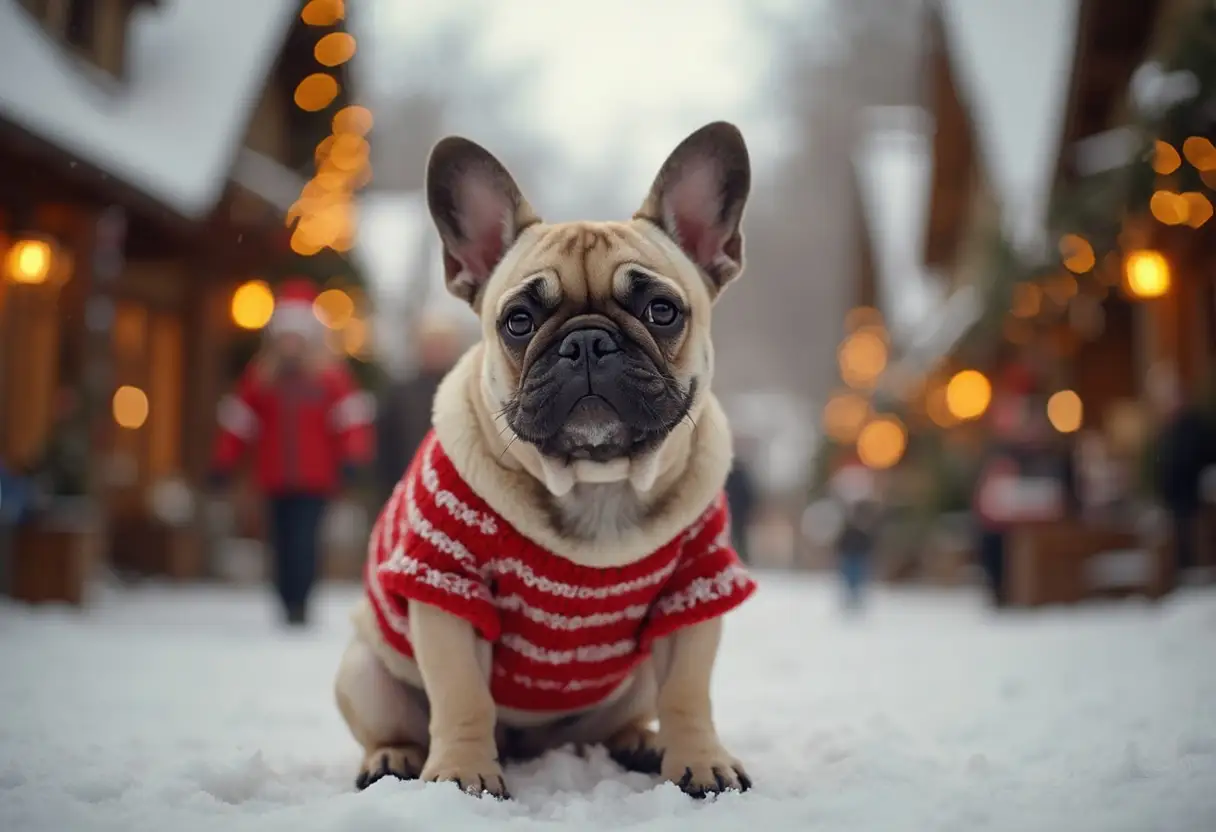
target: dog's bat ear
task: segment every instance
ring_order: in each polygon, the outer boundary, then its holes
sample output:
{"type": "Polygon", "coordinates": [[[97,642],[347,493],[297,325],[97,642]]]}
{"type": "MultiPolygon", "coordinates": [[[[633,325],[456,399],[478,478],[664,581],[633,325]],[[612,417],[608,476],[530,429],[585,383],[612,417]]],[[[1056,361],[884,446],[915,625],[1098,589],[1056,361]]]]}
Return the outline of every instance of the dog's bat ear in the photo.
{"type": "Polygon", "coordinates": [[[643,205],[633,217],[658,224],[703,272],[715,294],[741,273],[743,266],[743,240],[740,228],[751,180],[749,154],[741,132],[732,124],[720,121],[706,125],[685,138],[670,155],[661,168],[643,205]]]}
{"type": "Polygon", "coordinates": [[[453,294],[475,306],[482,289],[499,262],[524,229],[539,220],[504,165],[480,145],[460,137],[448,137],[439,141],[431,151],[426,174],[426,191],[428,207],[442,241],[446,285],[453,294]]]}

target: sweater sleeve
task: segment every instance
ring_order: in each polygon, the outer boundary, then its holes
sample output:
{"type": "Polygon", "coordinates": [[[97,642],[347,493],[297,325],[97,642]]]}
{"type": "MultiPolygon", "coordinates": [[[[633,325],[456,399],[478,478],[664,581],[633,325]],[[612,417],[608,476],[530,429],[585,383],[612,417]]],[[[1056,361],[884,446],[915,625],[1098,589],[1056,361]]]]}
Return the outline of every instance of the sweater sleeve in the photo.
{"type": "Polygon", "coordinates": [[[462,522],[461,513],[453,510],[460,487],[438,482],[432,456],[435,443],[432,439],[424,445],[382,515],[381,554],[376,576],[380,587],[394,607],[403,611],[408,600],[428,604],[469,622],[484,640],[495,642],[501,633],[501,624],[483,567],[492,538],[480,529],[462,522]]]}
{"type": "Polygon", "coordinates": [[[721,494],[686,534],[678,563],[651,611],[642,635],[644,645],[689,626],[721,616],[739,606],[754,593],[756,586],[731,544],[729,511],[721,494]]]}
{"type": "Polygon", "coordinates": [[[261,399],[258,380],[253,368],[249,367],[244,372],[234,390],[221,398],[217,410],[218,427],[211,459],[212,470],[219,474],[227,474],[237,466],[245,452],[261,433],[262,428],[259,406],[261,399]]]}

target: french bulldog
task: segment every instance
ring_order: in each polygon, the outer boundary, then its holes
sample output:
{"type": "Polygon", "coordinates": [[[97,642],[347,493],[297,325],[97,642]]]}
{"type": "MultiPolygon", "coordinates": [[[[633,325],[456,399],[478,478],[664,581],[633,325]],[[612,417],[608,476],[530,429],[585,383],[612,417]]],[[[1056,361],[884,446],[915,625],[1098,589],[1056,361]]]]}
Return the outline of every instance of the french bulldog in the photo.
{"type": "Polygon", "coordinates": [[[715,302],[743,269],[742,217],[750,186],[750,158],[741,132],[731,124],[715,121],[684,138],[665,162],[630,221],[544,223],[499,159],[471,140],[449,136],[432,148],[425,195],[442,243],[446,285],[480,317],[482,336],[443,380],[433,408],[433,429],[372,530],[365,593],[354,614],[356,635],[343,656],[335,685],[338,707],[364,754],[357,781],[360,788],[385,777],[455,782],[470,792],[507,795],[502,763],[568,745],[602,744],[623,767],[659,775],[693,796],[750,788],[749,775],[718,737],[711,709],[710,682],[725,615],[755,589],[732,549],[722,491],[732,454],[728,424],[711,390],[714,364],[710,319],[715,302]]]}

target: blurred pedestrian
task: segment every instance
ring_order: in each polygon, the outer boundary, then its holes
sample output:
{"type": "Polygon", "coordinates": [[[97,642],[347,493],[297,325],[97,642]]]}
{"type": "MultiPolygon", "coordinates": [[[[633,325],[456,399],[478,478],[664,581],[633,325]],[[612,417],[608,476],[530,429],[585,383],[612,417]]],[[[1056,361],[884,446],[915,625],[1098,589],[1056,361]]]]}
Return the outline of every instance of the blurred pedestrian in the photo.
{"type": "Polygon", "coordinates": [[[881,508],[878,500],[870,495],[843,505],[843,525],[837,545],[837,565],[845,592],[845,604],[849,610],[859,610],[862,605],[864,588],[870,576],[881,518],[881,508]]]}
{"type": "Polygon", "coordinates": [[[1174,542],[1175,568],[1179,576],[1198,564],[1197,555],[1198,520],[1202,501],[1201,484],[1204,470],[1216,461],[1211,427],[1197,406],[1187,400],[1175,371],[1170,366],[1158,365],[1151,371],[1148,383],[1150,397],[1157,410],[1160,428],[1157,434],[1155,476],[1157,490],[1170,516],[1174,542]]]}
{"type": "Polygon", "coordinates": [[[415,340],[417,363],[413,372],[405,378],[390,383],[383,388],[378,406],[375,427],[377,452],[376,457],[376,486],[380,503],[387,502],[397,484],[431,427],[433,402],[439,384],[459,357],[464,343],[459,329],[448,319],[435,316],[422,318],[415,340]]]}
{"type": "Polygon", "coordinates": [[[317,290],[309,281],[297,279],[283,283],[260,351],[246,368],[234,392],[223,399],[218,410],[219,430],[213,458],[212,485],[224,486],[247,451],[252,451],[256,484],[267,499],[275,584],[286,621],[295,626],[307,624],[309,600],[320,568],[320,525],[328,503],[345,487],[349,487],[372,457],[374,401],[358,388],[344,361],[332,356],[324,342],[324,328],[312,310],[317,290]]]}
{"type": "Polygon", "coordinates": [[[748,547],[749,531],[754,521],[757,498],[755,483],[749,467],[745,459],[736,455],[724,486],[731,520],[732,544],[744,564],[750,562],[748,547]]]}

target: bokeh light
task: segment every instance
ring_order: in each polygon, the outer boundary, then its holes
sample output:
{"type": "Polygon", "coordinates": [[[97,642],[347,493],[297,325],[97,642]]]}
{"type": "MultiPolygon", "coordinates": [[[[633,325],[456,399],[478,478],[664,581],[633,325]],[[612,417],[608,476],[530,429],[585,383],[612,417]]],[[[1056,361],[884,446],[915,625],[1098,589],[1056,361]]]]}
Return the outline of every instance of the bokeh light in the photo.
{"type": "Polygon", "coordinates": [[[9,250],[6,259],[6,273],[14,283],[33,285],[45,283],[50,275],[53,259],[53,252],[50,244],[42,240],[32,239],[23,239],[14,243],[9,250]]]}
{"type": "MultiPolygon", "coordinates": [[[[374,127],[374,118],[372,113],[368,108],[356,105],[352,105],[343,108],[336,113],[332,122],[332,130],[334,134],[350,134],[364,137],[374,127]]],[[[332,144],[332,138],[327,140],[332,144]]]]}
{"type": "Polygon", "coordinates": [[[344,0],[310,0],[301,11],[301,20],[308,25],[321,27],[334,25],[344,18],[345,8],[344,0]]]}
{"type": "Polygon", "coordinates": [[[894,466],[902,459],[907,443],[907,433],[901,422],[893,416],[880,416],[868,422],[862,429],[857,440],[857,454],[862,463],[868,467],[875,469],[885,469],[894,466]]]}
{"type": "Polygon", "coordinates": [[[1153,170],[1160,175],[1167,175],[1172,173],[1180,167],[1182,160],[1177,150],[1170,144],[1164,141],[1158,140],[1155,143],[1151,162],[1153,170]]]}
{"type": "Polygon", "coordinates": [[[855,441],[870,414],[870,405],[864,397],[851,391],[842,391],[833,395],[824,407],[823,426],[825,433],[834,440],[843,444],[848,444],[855,441]]]}
{"type": "Polygon", "coordinates": [[[1191,136],[1183,142],[1183,154],[1191,165],[1199,171],[1216,171],[1216,149],[1211,140],[1203,136],[1191,136]]]}
{"type": "Polygon", "coordinates": [[[339,288],[332,288],[321,292],[314,301],[314,314],[324,325],[332,329],[341,329],[351,322],[355,312],[355,304],[352,298],[346,292],[339,288]]]}
{"type": "Polygon", "coordinates": [[[977,370],[967,369],[956,373],[948,383],[946,391],[946,401],[949,411],[954,418],[963,421],[978,419],[986,412],[991,400],[991,384],[985,375],[977,370]]]}
{"type": "Polygon", "coordinates": [[[851,387],[864,388],[872,386],[886,367],[888,357],[885,340],[879,332],[869,328],[859,330],[846,337],[838,351],[839,366],[842,380],[851,387]]]}
{"type": "Polygon", "coordinates": [[[133,430],[138,429],[144,425],[149,415],[149,401],[143,390],[133,386],[126,385],[118,388],[112,398],[112,415],[116,424],[125,429],[133,430]]]}
{"type": "Polygon", "coordinates": [[[337,82],[332,76],[325,73],[313,73],[302,80],[296,88],[294,95],[294,100],[297,106],[305,111],[314,112],[322,110],[329,106],[339,93],[339,86],[337,82]]]}
{"type": "Polygon", "coordinates": [[[1152,250],[1137,250],[1128,254],[1125,263],[1126,288],[1133,297],[1144,299],[1150,299],[1163,296],[1168,292],[1171,280],[1170,267],[1168,261],[1160,252],[1152,250]]]}
{"type": "Polygon", "coordinates": [[[316,44],[314,48],[314,56],[318,63],[328,67],[335,67],[347,62],[354,56],[357,50],[356,39],[347,32],[333,32],[322,37],[316,44]]]}
{"type": "Polygon", "coordinates": [[[268,324],[274,312],[275,304],[273,293],[266,282],[259,280],[253,280],[243,284],[234,291],[231,303],[231,316],[234,323],[241,328],[249,330],[260,330],[268,324]]]}
{"type": "Polygon", "coordinates": [[[1061,390],[1052,395],[1047,402],[1046,409],[1048,418],[1052,426],[1060,433],[1072,433],[1080,429],[1083,421],[1083,404],[1078,394],[1071,390],[1061,390]]]}

